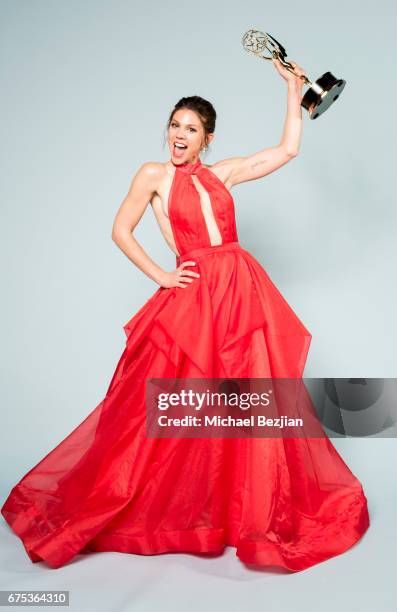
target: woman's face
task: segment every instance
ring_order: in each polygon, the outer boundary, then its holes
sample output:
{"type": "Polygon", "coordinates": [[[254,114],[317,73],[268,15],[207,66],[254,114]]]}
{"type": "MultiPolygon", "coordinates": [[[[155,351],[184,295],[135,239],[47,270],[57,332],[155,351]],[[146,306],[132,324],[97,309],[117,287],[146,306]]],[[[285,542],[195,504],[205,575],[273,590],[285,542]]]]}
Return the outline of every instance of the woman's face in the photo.
{"type": "Polygon", "coordinates": [[[170,151],[172,160],[176,163],[194,163],[198,160],[201,149],[204,145],[205,137],[205,133],[199,117],[194,111],[187,109],[178,109],[174,114],[168,129],[168,144],[170,151]],[[176,143],[185,146],[181,147],[176,146],[176,143]]]}

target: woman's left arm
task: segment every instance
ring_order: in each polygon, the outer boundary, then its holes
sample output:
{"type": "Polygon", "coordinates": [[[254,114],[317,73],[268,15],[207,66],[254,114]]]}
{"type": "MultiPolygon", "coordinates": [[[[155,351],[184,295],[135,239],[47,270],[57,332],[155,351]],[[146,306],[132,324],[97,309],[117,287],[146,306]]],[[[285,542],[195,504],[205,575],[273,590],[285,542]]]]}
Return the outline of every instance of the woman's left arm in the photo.
{"type": "MultiPolygon", "coordinates": [[[[211,168],[222,167],[224,184],[229,187],[244,182],[260,178],[274,171],[289,161],[298,154],[301,139],[302,125],[302,112],[301,105],[303,80],[284,68],[279,60],[273,59],[273,63],[280,74],[287,83],[287,111],[282,138],[277,146],[266,148],[254,154],[244,157],[238,157],[226,159],[214,164],[211,168]]],[[[304,74],[303,70],[294,62],[290,62],[298,75],[304,74]]]]}

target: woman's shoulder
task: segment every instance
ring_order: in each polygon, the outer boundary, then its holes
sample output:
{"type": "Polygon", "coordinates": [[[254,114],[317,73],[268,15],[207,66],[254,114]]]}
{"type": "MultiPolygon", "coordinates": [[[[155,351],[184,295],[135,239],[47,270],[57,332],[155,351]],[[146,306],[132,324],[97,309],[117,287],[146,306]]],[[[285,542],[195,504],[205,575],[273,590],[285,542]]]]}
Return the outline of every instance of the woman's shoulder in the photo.
{"type": "Polygon", "coordinates": [[[205,164],[204,167],[211,172],[221,181],[226,185],[230,175],[231,167],[230,160],[228,159],[218,161],[211,165],[205,164]]]}
{"type": "Polygon", "coordinates": [[[137,171],[150,176],[160,176],[169,170],[170,166],[169,162],[146,161],[147,162],[143,162],[137,171]]]}
{"type": "Polygon", "coordinates": [[[158,191],[166,178],[172,172],[167,162],[146,161],[141,164],[135,175],[135,179],[143,181],[155,191],[158,191]]]}

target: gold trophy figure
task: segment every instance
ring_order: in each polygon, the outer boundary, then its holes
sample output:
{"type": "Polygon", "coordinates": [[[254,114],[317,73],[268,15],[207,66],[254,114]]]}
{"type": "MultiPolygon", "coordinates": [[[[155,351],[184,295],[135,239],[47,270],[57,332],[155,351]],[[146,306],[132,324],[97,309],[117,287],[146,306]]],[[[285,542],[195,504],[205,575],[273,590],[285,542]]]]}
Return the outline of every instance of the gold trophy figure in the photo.
{"type": "MultiPolygon", "coordinates": [[[[339,97],[346,84],[345,80],[336,78],[331,72],[326,72],[313,83],[304,75],[299,76],[309,87],[301,101],[301,106],[307,110],[311,119],[316,119],[326,111],[339,97]]],[[[242,43],[245,50],[256,55],[262,59],[271,60],[275,58],[279,60],[284,68],[295,74],[294,68],[285,58],[287,54],[283,46],[279,43],[269,34],[254,29],[250,29],[242,36],[242,43]],[[270,56],[263,55],[266,50],[270,52],[270,56]]]]}

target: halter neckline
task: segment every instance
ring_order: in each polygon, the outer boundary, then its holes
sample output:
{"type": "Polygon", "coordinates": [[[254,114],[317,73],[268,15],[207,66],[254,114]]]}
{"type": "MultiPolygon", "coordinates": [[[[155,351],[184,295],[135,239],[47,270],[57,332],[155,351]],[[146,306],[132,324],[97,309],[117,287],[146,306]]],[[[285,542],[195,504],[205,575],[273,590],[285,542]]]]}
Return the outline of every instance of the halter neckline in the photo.
{"type": "Polygon", "coordinates": [[[202,166],[202,163],[200,159],[193,163],[185,162],[181,164],[175,164],[171,158],[171,161],[175,168],[186,174],[193,174],[197,172],[202,166]]]}

